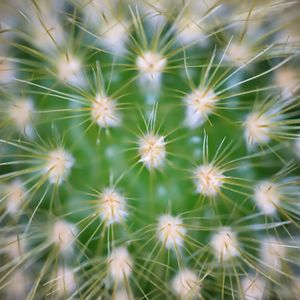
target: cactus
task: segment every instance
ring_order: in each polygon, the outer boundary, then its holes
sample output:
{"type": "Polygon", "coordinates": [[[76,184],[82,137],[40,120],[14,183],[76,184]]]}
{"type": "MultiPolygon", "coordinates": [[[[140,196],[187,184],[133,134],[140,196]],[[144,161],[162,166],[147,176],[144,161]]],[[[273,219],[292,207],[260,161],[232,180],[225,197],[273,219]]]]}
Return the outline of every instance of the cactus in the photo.
{"type": "Polygon", "coordinates": [[[299,173],[300,145],[299,59],[300,37],[298,28],[300,7],[298,1],[172,0],[64,0],[7,0],[1,1],[0,126],[0,223],[0,299],[7,299],[226,299],[260,300],[267,299],[299,300],[300,262],[300,178],[299,173]]]}

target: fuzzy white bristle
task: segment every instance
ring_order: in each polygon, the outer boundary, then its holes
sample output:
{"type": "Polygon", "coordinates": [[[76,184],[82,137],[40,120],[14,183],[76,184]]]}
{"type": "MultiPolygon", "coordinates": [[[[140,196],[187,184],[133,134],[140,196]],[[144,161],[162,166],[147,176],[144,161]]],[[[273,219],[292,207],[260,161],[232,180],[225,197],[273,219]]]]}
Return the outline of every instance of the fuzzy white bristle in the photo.
{"type": "Polygon", "coordinates": [[[76,290],[76,284],[74,276],[74,273],[70,268],[66,267],[60,267],[57,271],[57,275],[55,279],[55,290],[59,296],[64,296],[69,295],[76,290]]]}
{"type": "Polygon", "coordinates": [[[265,266],[269,268],[271,272],[276,272],[276,270],[280,270],[282,261],[284,258],[286,254],[286,249],[280,240],[277,240],[277,239],[273,237],[268,237],[270,238],[267,238],[262,241],[261,250],[261,259],[265,266]]]}
{"type": "Polygon", "coordinates": [[[275,80],[282,92],[283,96],[288,97],[289,97],[293,96],[295,92],[299,89],[300,85],[300,77],[299,72],[290,68],[284,67],[286,68],[281,68],[276,71],[275,76],[275,80]]]}
{"type": "Polygon", "coordinates": [[[108,1],[102,0],[89,0],[88,2],[84,2],[84,3],[80,0],[76,0],[76,1],[82,10],[85,19],[85,23],[90,25],[88,26],[93,27],[99,26],[99,23],[101,16],[106,15],[104,16],[109,15],[110,18],[112,8],[117,6],[117,0],[112,0],[108,1]]]}
{"type": "Polygon", "coordinates": [[[14,0],[10,1],[4,0],[0,2],[0,20],[1,36],[0,53],[2,49],[6,49],[8,45],[5,43],[11,40],[14,36],[15,32],[12,29],[16,28],[19,24],[19,20],[18,16],[19,12],[15,7],[15,5],[10,5],[12,4],[16,4],[14,0]]]}
{"type": "Polygon", "coordinates": [[[100,35],[101,41],[106,48],[111,51],[115,54],[120,55],[124,54],[126,51],[126,46],[129,39],[128,28],[127,30],[128,25],[124,21],[111,18],[108,19],[103,22],[102,21],[100,35]]]}
{"type": "Polygon", "coordinates": [[[149,169],[157,168],[162,166],[164,164],[166,157],[166,143],[164,137],[162,136],[151,134],[147,134],[139,139],[139,146],[140,162],[141,162],[149,169]]]}
{"type": "Polygon", "coordinates": [[[246,141],[249,147],[252,147],[256,145],[269,143],[268,142],[270,141],[270,137],[272,124],[272,120],[265,115],[259,113],[253,112],[248,115],[244,124],[245,128],[244,134],[245,136],[246,141]]]}
{"type": "Polygon", "coordinates": [[[3,57],[0,57],[0,84],[7,84],[12,83],[16,75],[16,67],[14,62],[10,58],[1,56],[3,57]]]}
{"type": "Polygon", "coordinates": [[[159,217],[157,231],[158,238],[165,247],[169,249],[171,248],[175,249],[180,248],[183,244],[186,233],[186,229],[185,229],[181,219],[168,214],[166,214],[159,217]]]}
{"type": "Polygon", "coordinates": [[[158,0],[150,0],[146,2],[144,1],[140,1],[141,3],[141,10],[146,18],[146,19],[153,28],[159,28],[165,24],[166,20],[166,12],[168,11],[169,1],[169,0],[164,1],[158,0]]]}
{"type": "Polygon", "coordinates": [[[133,261],[128,251],[125,247],[120,247],[113,249],[113,250],[110,255],[109,260],[109,271],[111,276],[114,281],[120,282],[125,280],[129,278],[132,272],[133,265],[133,261]]]}
{"type": "Polygon", "coordinates": [[[211,240],[211,246],[214,252],[215,257],[220,261],[223,262],[227,261],[232,258],[238,256],[239,256],[238,244],[237,240],[236,235],[232,230],[231,228],[227,227],[222,227],[218,232],[214,234],[211,240]]]}
{"type": "Polygon", "coordinates": [[[20,259],[22,255],[25,250],[25,241],[22,237],[15,234],[11,235],[5,240],[5,245],[4,249],[1,249],[12,259],[20,259]]]}
{"type": "MultiPolygon", "coordinates": [[[[284,28],[283,27],[281,31],[279,31],[276,42],[279,43],[281,43],[285,45],[287,51],[288,51],[290,47],[292,49],[300,42],[300,38],[298,22],[293,22],[288,26],[283,26],[284,28]]],[[[298,9],[296,6],[296,10],[298,9]]]]}
{"type": "Polygon", "coordinates": [[[55,244],[59,249],[62,252],[70,251],[75,240],[75,236],[77,231],[74,225],[67,222],[63,220],[59,220],[54,223],[54,224],[50,231],[50,235],[49,235],[51,242],[55,244]]]}
{"type": "Polygon", "coordinates": [[[55,50],[56,47],[62,45],[64,41],[64,32],[62,27],[57,18],[51,16],[48,14],[43,16],[43,24],[38,20],[32,24],[30,24],[29,30],[32,35],[33,39],[33,43],[40,49],[47,52],[55,50]]]}
{"type": "Polygon", "coordinates": [[[268,181],[263,181],[256,186],[254,192],[254,199],[257,205],[262,212],[267,215],[273,215],[277,212],[277,207],[280,201],[280,193],[278,187],[275,183],[268,181]]]}
{"type": "Polygon", "coordinates": [[[190,94],[185,97],[184,100],[186,106],[186,110],[185,125],[193,129],[200,126],[208,119],[209,115],[213,113],[218,99],[214,92],[210,89],[198,88],[190,94]]]}
{"type": "Polygon", "coordinates": [[[47,173],[48,179],[51,184],[55,184],[60,185],[68,176],[72,167],[73,167],[74,163],[74,159],[72,155],[63,149],[62,148],[58,148],[58,149],[52,151],[48,153],[48,155],[46,159],[46,163],[44,167],[44,172],[47,173]]]}
{"type": "Polygon", "coordinates": [[[205,34],[200,25],[197,21],[192,19],[193,17],[189,15],[184,15],[178,22],[178,24],[176,24],[177,30],[177,37],[179,41],[183,44],[187,44],[199,41],[200,42],[205,36],[205,34]]]}
{"type": "Polygon", "coordinates": [[[211,164],[200,165],[195,171],[194,174],[194,181],[196,186],[196,190],[197,192],[206,196],[213,197],[217,195],[219,193],[224,181],[225,177],[219,169],[211,164]]]}
{"type": "Polygon", "coordinates": [[[6,202],[6,209],[8,213],[12,215],[16,214],[24,201],[25,200],[26,192],[24,185],[18,178],[7,185],[5,186],[6,202]]]}
{"type": "Polygon", "coordinates": [[[24,299],[28,296],[29,278],[29,274],[25,274],[20,268],[15,271],[12,274],[9,279],[9,284],[6,286],[5,291],[6,297],[3,299],[17,300],[24,299]]]}
{"type": "Polygon", "coordinates": [[[249,62],[253,56],[251,51],[248,45],[240,43],[232,42],[229,46],[227,50],[227,56],[233,63],[239,67],[249,62]]]}
{"type": "Polygon", "coordinates": [[[184,269],[177,273],[177,275],[173,278],[172,285],[172,289],[175,295],[179,296],[182,299],[192,299],[197,298],[199,297],[200,289],[200,284],[197,275],[192,270],[188,269],[184,269]]]}
{"type": "Polygon", "coordinates": [[[122,290],[118,290],[115,294],[114,300],[131,300],[131,298],[129,296],[127,291],[125,290],[127,289],[120,289],[122,290]]]}
{"type": "Polygon", "coordinates": [[[118,126],[120,123],[120,117],[117,111],[117,108],[116,101],[106,96],[101,96],[99,93],[96,97],[91,109],[91,114],[93,121],[103,128],[114,127],[118,126]]]}
{"type": "Polygon", "coordinates": [[[33,102],[29,99],[25,99],[21,100],[13,101],[10,105],[8,109],[8,114],[11,120],[17,129],[17,130],[23,134],[28,136],[32,136],[33,134],[33,130],[32,125],[34,109],[33,102]]]}
{"type": "Polygon", "coordinates": [[[102,193],[100,199],[100,208],[99,206],[100,214],[101,218],[105,221],[107,225],[114,223],[120,223],[124,221],[128,215],[126,207],[126,201],[124,197],[119,193],[112,188],[106,188],[102,193]]]}
{"type": "Polygon", "coordinates": [[[148,51],[144,53],[137,57],[136,62],[136,67],[140,74],[142,83],[153,85],[154,87],[158,85],[160,81],[162,73],[165,69],[167,63],[167,59],[157,52],[148,51]]]}
{"type": "Polygon", "coordinates": [[[57,75],[60,80],[65,81],[75,86],[79,86],[81,87],[85,85],[85,80],[82,71],[82,64],[79,58],[69,54],[65,54],[60,56],[57,61],[57,75]]]}
{"type": "MultiPolygon", "coordinates": [[[[204,0],[206,1],[191,0],[189,5],[190,9],[191,12],[195,12],[199,11],[205,15],[206,14],[208,14],[208,11],[214,7],[218,2],[218,0],[204,0]]],[[[220,9],[222,9],[221,7],[220,9]]]]}
{"type": "Polygon", "coordinates": [[[245,300],[260,300],[264,299],[266,284],[265,280],[263,278],[256,276],[250,275],[248,276],[243,278],[241,282],[242,289],[243,293],[243,295],[242,299],[245,300]]]}

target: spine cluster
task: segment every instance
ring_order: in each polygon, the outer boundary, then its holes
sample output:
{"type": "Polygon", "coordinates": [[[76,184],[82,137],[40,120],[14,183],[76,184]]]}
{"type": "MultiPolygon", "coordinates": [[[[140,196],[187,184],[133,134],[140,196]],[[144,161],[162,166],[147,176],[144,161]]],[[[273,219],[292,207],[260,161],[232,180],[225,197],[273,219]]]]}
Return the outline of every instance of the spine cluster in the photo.
{"type": "Polygon", "coordinates": [[[145,299],[188,299],[299,300],[300,264],[300,99],[300,59],[300,6],[298,1],[174,0],[93,0],[89,1],[2,0],[0,6],[0,299],[105,299],[122,300],[145,299]]]}

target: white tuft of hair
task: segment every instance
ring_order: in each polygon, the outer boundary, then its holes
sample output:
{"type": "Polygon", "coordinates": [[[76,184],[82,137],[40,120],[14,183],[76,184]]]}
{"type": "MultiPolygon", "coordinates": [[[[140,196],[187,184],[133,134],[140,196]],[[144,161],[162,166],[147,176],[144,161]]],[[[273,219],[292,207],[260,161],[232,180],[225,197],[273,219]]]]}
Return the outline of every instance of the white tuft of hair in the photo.
{"type": "Polygon", "coordinates": [[[109,225],[115,223],[119,223],[124,222],[128,214],[126,206],[126,201],[124,197],[114,189],[112,188],[105,188],[102,193],[99,200],[100,202],[99,210],[101,219],[105,221],[107,225],[109,225]]]}
{"type": "Polygon", "coordinates": [[[230,227],[224,227],[220,229],[219,228],[218,232],[213,235],[210,243],[213,250],[215,256],[220,262],[224,262],[228,261],[228,260],[240,255],[240,253],[238,247],[238,242],[235,234],[230,227]]]}
{"type": "Polygon", "coordinates": [[[49,152],[46,158],[46,162],[44,166],[44,173],[46,173],[48,177],[48,179],[51,184],[55,184],[60,185],[68,176],[74,164],[74,160],[73,156],[62,148],[58,148],[49,152]]]}
{"type": "Polygon", "coordinates": [[[171,286],[172,288],[173,293],[178,296],[182,299],[194,299],[199,297],[200,289],[200,284],[197,276],[195,272],[191,270],[186,268],[178,272],[174,278],[173,278],[171,286]]]}
{"type": "Polygon", "coordinates": [[[133,263],[133,261],[127,249],[126,248],[121,246],[114,249],[112,251],[110,255],[108,260],[109,266],[109,272],[111,276],[112,279],[117,282],[122,282],[128,279],[132,273],[133,263]]]}
{"type": "Polygon", "coordinates": [[[147,134],[140,138],[139,142],[139,146],[140,162],[141,162],[149,169],[153,169],[157,168],[162,167],[165,161],[166,157],[166,143],[164,137],[162,136],[151,134],[147,134]]]}
{"type": "Polygon", "coordinates": [[[224,182],[225,177],[219,169],[211,164],[205,164],[196,168],[196,169],[194,173],[194,180],[197,192],[206,196],[213,197],[218,195],[222,186],[224,182]]]}
{"type": "Polygon", "coordinates": [[[185,229],[181,219],[177,216],[175,217],[171,215],[167,214],[166,214],[159,217],[157,231],[158,238],[165,247],[169,249],[170,248],[177,249],[183,246],[184,238],[186,233],[186,229],[185,229]]]}
{"type": "Polygon", "coordinates": [[[102,96],[98,94],[95,99],[95,100],[92,105],[91,110],[91,115],[94,122],[102,128],[115,127],[119,126],[121,121],[119,115],[117,111],[117,106],[116,101],[106,96],[102,96]]]}

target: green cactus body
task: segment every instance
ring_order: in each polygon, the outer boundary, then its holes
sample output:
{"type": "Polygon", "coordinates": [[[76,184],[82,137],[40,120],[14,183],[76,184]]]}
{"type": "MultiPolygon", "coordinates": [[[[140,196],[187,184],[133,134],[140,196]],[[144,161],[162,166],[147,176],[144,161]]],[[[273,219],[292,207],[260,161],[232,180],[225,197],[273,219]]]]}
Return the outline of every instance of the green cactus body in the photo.
{"type": "Polygon", "coordinates": [[[187,1],[77,0],[55,1],[1,1],[0,64],[0,223],[0,299],[158,299],[240,299],[247,300],[280,299],[299,299],[300,257],[299,246],[300,210],[299,161],[300,157],[299,66],[300,35],[297,31],[300,10],[297,1],[243,1],[228,0],[187,1]]]}

